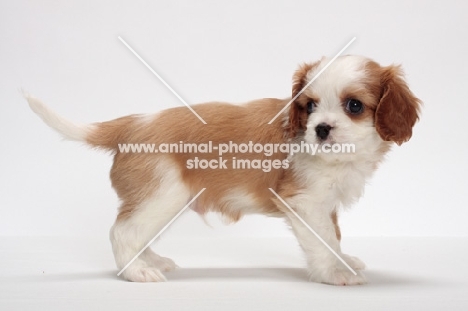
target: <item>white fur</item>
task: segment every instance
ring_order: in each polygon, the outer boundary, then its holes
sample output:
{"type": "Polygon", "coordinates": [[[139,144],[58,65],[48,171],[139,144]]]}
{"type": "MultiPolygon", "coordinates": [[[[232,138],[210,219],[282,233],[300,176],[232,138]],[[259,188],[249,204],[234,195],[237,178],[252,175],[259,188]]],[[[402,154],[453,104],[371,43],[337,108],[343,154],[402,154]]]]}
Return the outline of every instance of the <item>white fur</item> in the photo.
{"type": "Polygon", "coordinates": [[[141,126],[145,126],[154,121],[160,113],[147,113],[149,114],[144,114],[138,115],[138,116],[140,123],[139,125],[141,126]]]}
{"type": "MultiPolygon", "coordinates": [[[[307,130],[302,138],[308,144],[324,144],[316,135],[315,129],[318,124],[325,122],[333,127],[325,143],[355,143],[355,153],[347,154],[319,153],[314,156],[304,153],[298,153],[289,156],[291,168],[294,172],[295,186],[299,187],[294,195],[285,200],[321,237],[338,254],[354,269],[361,270],[366,266],[358,258],[342,254],[331,215],[340,208],[350,206],[362,196],[366,180],[371,176],[383,156],[381,149],[384,143],[373,125],[373,120],[352,121],[344,110],[340,95],[344,89],[364,77],[365,58],[353,56],[339,57],[303,94],[318,97],[317,109],[307,119],[307,130]]],[[[130,217],[116,221],[110,232],[110,237],[117,266],[120,270],[177,214],[190,199],[192,195],[187,185],[183,182],[179,168],[165,156],[159,156],[154,172],[160,180],[153,193],[145,197],[143,202],[134,209],[130,217]]],[[[305,253],[311,280],[330,284],[343,285],[361,284],[367,282],[362,274],[354,275],[313,235],[291,213],[285,212],[285,216],[305,253]]],[[[124,278],[131,281],[165,281],[162,271],[174,269],[176,265],[172,260],[158,256],[149,248],[123,272],[124,278]]],[[[84,140],[93,126],[76,125],[58,116],[38,100],[30,96],[25,95],[32,109],[50,126],[71,140],[84,140]]],[[[258,202],[248,189],[240,189],[238,185],[231,185],[233,190],[218,202],[224,210],[233,214],[244,214],[259,211],[258,202]]],[[[309,80],[329,62],[324,58],[321,63],[306,75],[309,80]]],[[[140,116],[140,126],[146,126],[155,116],[140,116]]],[[[192,208],[199,213],[204,210],[194,202],[192,208]]],[[[288,121],[287,111],[284,115],[285,127],[288,121]]]]}
{"type": "MultiPolygon", "coordinates": [[[[340,206],[348,206],[356,201],[363,193],[366,177],[370,176],[372,169],[368,163],[341,162],[335,163],[325,161],[319,157],[314,157],[304,154],[297,154],[293,156],[292,167],[296,172],[301,184],[307,185],[302,191],[286,201],[322,238],[333,250],[343,258],[339,242],[336,236],[334,225],[330,216],[332,212],[337,211],[340,206]]],[[[365,284],[365,279],[361,273],[355,276],[314,236],[291,214],[288,219],[299,242],[305,253],[310,277],[313,281],[338,285],[365,284]]],[[[347,262],[356,269],[365,265],[357,258],[354,262],[347,262]]]]}
{"type": "Polygon", "coordinates": [[[77,141],[85,141],[86,138],[89,132],[93,131],[93,125],[86,125],[76,124],[58,115],[38,99],[29,95],[25,93],[23,95],[28,102],[31,109],[49,126],[57,131],[61,134],[67,139],[77,141]]]}
{"type": "MultiPolygon", "coordinates": [[[[110,232],[110,238],[117,267],[121,269],[183,208],[190,199],[190,191],[183,183],[180,177],[179,171],[175,169],[172,163],[168,163],[163,160],[156,166],[155,174],[161,177],[161,184],[156,191],[137,207],[131,218],[115,222],[110,232]]],[[[158,256],[148,247],[144,253],[135,260],[122,274],[124,278],[130,281],[143,282],[164,281],[166,280],[161,271],[171,270],[177,267],[172,260],[158,256]]]]}
{"type": "MultiPolygon", "coordinates": [[[[375,169],[375,164],[380,161],[382,156],[377,150],[382,141],[372,125],[371,120],[358,123],[351,120],[346,114],[343,109],[340,97],[341,92],[355,81],[363,78],[363,67],[365,59],[353,56],[338,58],[305,92],[306,94],[312,90],[314,95],[320,97],[315,110],[308,118],[307,129],[303,139],[308,143],[322,143],[316,135],[315,128],[319,123],[327,123],[333,127],[326,142],[331,143],[353,143],[356,147],[356,152],[349,154],[318,154],[314,156],[306,154],[296,154],[291,158],[292,167],[301,185],[306,185],[302,191],[286,201],[326,242],[337,253],[356,269],[364,269],[365,265],[358,258],[342,254],[333,223],[330,215],[341,207],[349,206],[354,203],[362,196],[366,180],[371,176],[375,169]]],[[[338,285],[362,284],[366,282],[364,277],[359,271],[357,276],[350,271],[314,236],[293,215],[289,215],[288,220],[306,255],[310,279],[314,281],[338,285]]],[[[309,80],[328,62],[325,58],[317,68],[308,74],[309,80]]]]}
{"type": "MultiPolygon", "coordinates": [[[[350,55],[346,56],[338,57],[309,87],[309,89],[320,90],[326,89],[328,93],[320,93],[323,98],[325,98],[329,95],[337,95],[346,87],[363,78],[364,72],[364,67],[368,59],[361,56],[350,55]]],[[[331,61],[331,59],[324,57],[316,68],[307,73],[307,77],[308,81],[315,77],[317,73],[331,61]]]]}
{"type": "Polygon", "coordinates": [[[230,211],[234,212],[241,212],[242,214],[246,214],[255,213],[257,210],[258,203],[253,195],[247,191],[239,189],[234,189],[230,193],[223,197],[221,204],[225,205],[230,211]]]}

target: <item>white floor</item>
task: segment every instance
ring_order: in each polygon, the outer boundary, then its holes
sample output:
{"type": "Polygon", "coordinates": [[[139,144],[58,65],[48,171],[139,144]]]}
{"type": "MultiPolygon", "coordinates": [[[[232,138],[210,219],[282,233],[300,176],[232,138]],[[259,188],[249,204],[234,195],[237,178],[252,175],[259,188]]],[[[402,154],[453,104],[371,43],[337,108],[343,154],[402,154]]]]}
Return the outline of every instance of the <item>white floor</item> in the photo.
{"type": "Polygon", "coordinates": [[[27,238],[2,237],[0,241],[0,310],[137,310],[141,308],[156,310],[386,310],[468,310],[468,239],[460,238],[348,238],[343,241],[343,250],[364,260],[368,266],[367,273],[369,284],[355,287],[337,287],[307,282],[300,250],[293,239],[184,239],[164,239],[153,247],[160,254],[173,258],[182,268],[166,274],[168,283],[133,283],[122,281],[117,277],[109,243],[103,239],[27,238]]]}

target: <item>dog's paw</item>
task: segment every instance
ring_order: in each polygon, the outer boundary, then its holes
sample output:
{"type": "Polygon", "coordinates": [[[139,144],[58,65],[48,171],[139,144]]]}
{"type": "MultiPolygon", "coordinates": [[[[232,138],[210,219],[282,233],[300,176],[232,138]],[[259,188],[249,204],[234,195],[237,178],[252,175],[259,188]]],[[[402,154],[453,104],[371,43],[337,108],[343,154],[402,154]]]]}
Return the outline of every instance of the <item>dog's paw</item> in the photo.
{"type": "Polygon", "coordinates": [[[362,261],[357,257],[352,256],[344,254],[341,255],[341,256],[346,263],[355,270],[364,270],[366,267],[365,263],[362,261]]]}
{"type": "Polygon", "coordinates": [[[316,282],[339,286],[356,285],[361,285],[367,283],[366,279],[360,271],[356,271],[358,275],[354,275],[352,272],[345,268],[331,268],[321,273],[317,273],[317,271],[310,273],[310,280],[316,282]]]}
{"type": "Polygon", "coordinates": [[[334,269],[336,270],[331,273],[331,276],[329,280],[325,280],[323,283],[340,286],[353,285],[361,285],[367,283],[366,279],[363,274],[359,271],[356,271],[357,274],[355,275],[350,271],[346,269],[347,270],[339,269],[334,269]]]}
{"type": "Polygon", "coordinates": [[[157,268],[162,271],[170,271],[174,270],[178,267],[172,259],[165,257],[164,257],[158,255],[153,252],[149,252],[145,254],[144,259],[146,263],[148,266],[157,268]]]}
{"type": "Polygon", "coordinates": [[[170,271],[174,270],[179,267],[179,266],[175,264],[175,263],[172,259],[165,257],[160,256],[159,259],[155,260],[153,263],[157,268],[163,271],[170,271]]]}
{"type": "Polygon", "coordinates": [[[167,281],[165,277],[158,268],[152,267],[129,267],[121,274],[125,279],[132,282],[162,282],[167,281]]]}

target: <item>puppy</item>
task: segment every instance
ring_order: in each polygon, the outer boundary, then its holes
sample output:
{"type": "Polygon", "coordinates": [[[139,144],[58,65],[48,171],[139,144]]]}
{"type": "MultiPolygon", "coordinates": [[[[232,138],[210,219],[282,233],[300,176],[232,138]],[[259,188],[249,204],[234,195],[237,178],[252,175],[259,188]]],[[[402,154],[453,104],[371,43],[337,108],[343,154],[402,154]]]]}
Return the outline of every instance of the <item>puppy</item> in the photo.
{"type": "MultiPolygon", "coordinates": [[[[199,194],[190,207],[198,213],[218,212],[235,223],[245,214],[255,213],[284,218],[291,227],[306,256],[308,273],[312,281],[338,285],[362,284],[366,281],[361,271],[365,266],[358,258],[343,254],[340,249],[339,210],[356,202],[363,193],[366,180],[371,176],[394,143],[400,145],[409,140],[418,117],[421,103],[409,89],[398,66],[383,67],[370,59],[358,56],[343,56],[336,59],[313,83],[307,85],[331,59],[325,58],[316,62],[300,66],[293,76],[292,97],[285,99],[268,98],[252,101],[242,105],[215,102],[196,105],[192,107],[208,124],[203,123],[186,107],[168,109],[152,115],[132,115],[105,122],[79,126],[57,115],[37,99],[26,95],[30,107],[49,125],[68,139],[85,142],[93,147],[111,151],[115,159],[110,174],[112,185],[121,201],[116,221],[109,233],[117,267],[121,269],[190,201],[199,194]],[[180,147],[177,152],[137,151],[130,152],[121,148],[125,144],[180,147]],[[349,266],[358,271],[356,276],[301,223],[288,206],[298,214],[349,266]],[[353,153],[324,152],[345,144],[354,146],[353,153]],[[316,146],[319,151],[312,155],[309,149],[292,152],[287,146],[316,146]],[[275,152],[257,152],[250,147],[268,146],[276,148],[275,152]],[[182,145],[186,143],[193,147],[188,153],[182,145]],[[224,147],[222,155],[217,149],[224,147]],[[205,147],[196,150],[195,145],[205,147]]],[[[148,248],[121,274],[126,280],[138,282],[165,281],[162,271],[173,270],[176,266],[172,259],[161,257],[148,248]]]]}

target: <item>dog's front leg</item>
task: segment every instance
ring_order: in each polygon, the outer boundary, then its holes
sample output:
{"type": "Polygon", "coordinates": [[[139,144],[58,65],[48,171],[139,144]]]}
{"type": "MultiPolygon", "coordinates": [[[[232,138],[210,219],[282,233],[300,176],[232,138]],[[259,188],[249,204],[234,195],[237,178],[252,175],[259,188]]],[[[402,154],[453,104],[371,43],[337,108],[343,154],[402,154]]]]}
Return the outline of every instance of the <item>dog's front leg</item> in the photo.
{"type": "MultiPolygon", "coordinates": [[[[305,252],[310,280],[316,282],[320,282],[335,285],[353,285],[367,283],[361,272],[356,271],[356,275],[341,262],[329,248],[325,247],[324,242],[339,256],[346,261],[349,257],[341,253],[340,244],[333,219],[334,208],[327,208],[322,205],[318,205],[311,208],[309,205],[306,209],[304,204],[290,204],[295,211],[322,240],[323,242],[313,233],[290,211],[286,212],[287,218],[302,248],[305,252]]],[[[348,264],[353,265],[350,261],[348,264]]]]}

